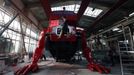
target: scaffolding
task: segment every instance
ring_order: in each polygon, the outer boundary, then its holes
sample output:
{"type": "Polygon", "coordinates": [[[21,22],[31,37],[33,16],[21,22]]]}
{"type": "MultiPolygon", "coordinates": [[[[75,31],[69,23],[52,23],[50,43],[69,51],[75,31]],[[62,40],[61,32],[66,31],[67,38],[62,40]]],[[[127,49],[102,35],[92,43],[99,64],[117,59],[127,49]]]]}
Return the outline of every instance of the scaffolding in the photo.
{"type": "Polygon", "coordinates": [[[132,17],[129,17],[125,19],[114,24],[113,25],[112,27],[105,29],[101,32],[98,32],[100,33],[94,35],[94,36],[91,37],[94,38],[101,35],[104,36],[108,35],[107,36],[109,37],[106,37],[107,41],[113,41],[115,40],[117,44],[117,52],[119,57],[120,65],[120,75],[133,75],[134,73],[134,36],[133,32],[134,34],[133,28],[134,30],[134,16],[130,16],[132,17]],[[117,28],[116,29],[116,30],[113,29],[117,28]]]}

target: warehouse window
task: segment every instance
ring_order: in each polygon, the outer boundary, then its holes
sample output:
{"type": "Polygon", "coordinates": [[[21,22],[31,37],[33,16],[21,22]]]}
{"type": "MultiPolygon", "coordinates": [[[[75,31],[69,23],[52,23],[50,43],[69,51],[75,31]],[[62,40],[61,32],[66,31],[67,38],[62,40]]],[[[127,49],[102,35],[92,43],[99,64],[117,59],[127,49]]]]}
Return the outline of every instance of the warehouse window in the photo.
{"type": "MultiPolygon", "coordinates": [[[[22,43],[22,35],[20,25],[19,18],[16,18],[10,25],[8,29],[4,32],[0,38],[0,46],[1,50],[3,47],[3,52],[10,52],[15,53],[21,51],[22,43]],[[4,47],[5,46],[7,47],[4,47]]],[[[37,35],[38,37],[37,33],[39,32],[35,32],[32,28],[34,28],[32,24],[33,23],[28,23],[24,21],[22,22],[23,32],[24,38],[26,50],[28,52],[33,52],[37,45],[37,35]]],[[[5,26],[4,25],[9,21],[10,21],[11,18],[13,14],[10,15],[5,11],[1,8],[0,9],[0,30],[4,29],[5,26]]],[[[2,51],[2,50],[0,51],[1,53],[2,51]]]]}
{"type": "MultiPolygon", "coordinates": [[[[63,6],[53,7],[51,8],[53,12],[54,11],[62,11],[64,6],[66,9],[66,11],[74,11],[74,13],[78,13],[78,11],[80,7],[80,5],[76,4],[72,4],[74,5],[67,5],[63,6]]],[[[89,7],[88,6],[84,13],[85,16],[97,17],[103,10],[95,8],[89,7]]]]}
{"type": "Polygon", "coordinates": [[[0,8],[0,24],[3,25],[3,24],[8,22],[10,19],[9,15],[8,14],[4,12],[4,10],[0,8]]]}
{"type": "Polygon", "coordinates": [[[32,31],[32,28],[31,27],[27,27],[26,32],[26,33],[27,36],[26,35],[25,38],[25,44],[27,52],[31,53],[35,51],[35,48],[38,46],[36,45],[37,43],[38,36],[37,38],[38,34],[36,32],[32,31]],[[26,37],[28,36],[30,37],[26,37]]]}

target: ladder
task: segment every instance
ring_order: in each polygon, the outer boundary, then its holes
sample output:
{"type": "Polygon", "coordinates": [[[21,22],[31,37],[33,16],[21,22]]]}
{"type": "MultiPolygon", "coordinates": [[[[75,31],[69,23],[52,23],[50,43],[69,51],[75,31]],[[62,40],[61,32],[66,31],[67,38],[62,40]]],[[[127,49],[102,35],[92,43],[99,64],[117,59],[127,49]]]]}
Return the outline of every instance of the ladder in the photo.
{"type": "Polygon", "coordinates": [[[122,40],[118,41],[119,53],[120,63],[121,71],[121,75],[134,75],[134,52],[132,47],[133,47],[131,44],[132,40],[131,38],[130,31],[129,27],[127,27],[123,29],[124,39],[125,40],[122,40]],[[129,39],[131,42],[129,43],[128,44],[129,40],[128,42],[129,39]],[[127,30],[127,32],[124,31],[127,30]]]}

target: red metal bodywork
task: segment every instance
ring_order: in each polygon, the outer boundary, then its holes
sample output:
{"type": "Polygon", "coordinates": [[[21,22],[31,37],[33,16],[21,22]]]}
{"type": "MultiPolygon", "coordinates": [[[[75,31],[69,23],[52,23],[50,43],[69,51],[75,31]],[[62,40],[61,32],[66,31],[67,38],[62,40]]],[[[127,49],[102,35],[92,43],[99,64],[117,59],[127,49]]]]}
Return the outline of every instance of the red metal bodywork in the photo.
{"type": "Polygon", "coordinates": [[[59,38],[57,35],[53,34],[51,34],[50,40],[55,41],[67,41],[72,42],[76,41],[76,36],[75,35],[71,35],[68,37],[62,35],[60,39],[59,38]]]}
{"type": "MultiPolygon", "coordinates": [[[[29,72],[31,71],[33,72],[37,70],[38,69],[38,65],[37,64],[39,59],[41,58],[43,50],[45,47],[45,40],[44,40],[46,36],[47,33],[50,33],[50,30],[48,30],[52,28],[47,28],[45,29],[42,31],[41,31],[38,43],[38,45],[33,55],[31,64],[27,65],[20,69],[14,74],[17,75],[25,75],[29,72]]],[[[85,57],[89,63],[88,65],[88,69],[93,70],[91,71],[95,70],[99,72],[100,73],[109,73],[110,71],[110,70],[101,65],[97,64],[96,65],[96,61],[95,63],[94,61],[91,54],[91,49],[87,47],[86,40],[86,33],[83,31],[81,31],[82,35],[82,45],[83,53],[85,57]]],[[[54,41],[60,41],[62,40],[71,42],[76,41],[76,36],[72,35],[69,36],[69,37],[62,35],[59,39],[58,36],[54,34],[50,34],[50,39],[54,41]]]]}
{"type": "MultiPolygon", "coordinates": [[[[53,12],[51,11],[51,7],[48,0],[40,0],[45,12],[46,13],[49,20],[59,19],[61,16],[65,16],[69,21],[72,26],[76,27],[77,21],[79,21],[79,20],[83,14],[87,7],[90,2],[90,0],[83,0],[81,4],[80,10],[79,10],[77,15],[75,14],[68,14],[70,15],[65,14],[65,12],[67,11],[61,11],[57,13],[57,12],[53,12]],[[59,14],[60,13],[64,13],[64,14],[59,14]]],[[[25,75],[30,71],[34,71],[38,69],[38,67],[37,63],[40,58],[41,58],[43,50],[45,47],[45,40],[44,40],[48,32],[49,34],[52,30],[53,26],[52,26],[50,27],[49,27],[45,29],[41,32],[40,37],[38,42],[38,46],[35,51],[33,55],[31,64],[27,65],[24,67],[18,70],[15,74],[16,75],[25,75]]],[[[94,61],[91,53],[91,49],[88,47],[87,46],[86,35],[85,31],[79,31],[83,34],[81,35],[82,39],[82,47],[83,53],[85,57],[89,63],[88,64],[88,69],[92,70],[93,71],[95,70],[99,72],[100,73],[109,73],[110,71],[109,69],[99,64],[94,61]]],[[[124,3],[129,0],[120,0],[108,11],[102,16],[96,19],[96,20],[93,24],[91,28],[92,28],[102,19],[113,12],[116,8],[118,8],[124,3]]],[[[76,36],[72,35],[68,37],[63,35],[59,38],[58,37],[58,36],[54,34],[50,34],[50,39],[54,41],[61,41],[61,40],[73,42],[76,41],[76,36]]]]}

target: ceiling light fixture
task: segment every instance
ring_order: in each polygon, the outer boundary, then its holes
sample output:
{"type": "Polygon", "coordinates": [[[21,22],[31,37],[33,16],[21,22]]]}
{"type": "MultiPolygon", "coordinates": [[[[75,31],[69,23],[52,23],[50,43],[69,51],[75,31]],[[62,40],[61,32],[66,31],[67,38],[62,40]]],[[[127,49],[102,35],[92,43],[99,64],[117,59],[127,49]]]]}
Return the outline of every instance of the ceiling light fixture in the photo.
{"type": "Polygon", "coordinates": [[[115,28],[111,31],[116,31],[121,30],[119,28],[115,28]]]}
{"type": "Polygon", "coordinates": [[[84,29],[80,27],[76,27],[76,29],[81,30],[83,31],[84,29]]]}

